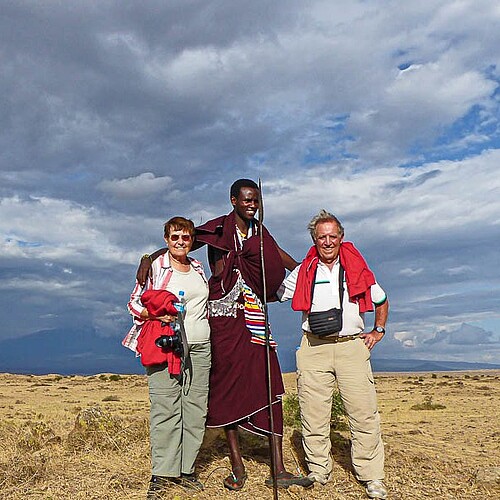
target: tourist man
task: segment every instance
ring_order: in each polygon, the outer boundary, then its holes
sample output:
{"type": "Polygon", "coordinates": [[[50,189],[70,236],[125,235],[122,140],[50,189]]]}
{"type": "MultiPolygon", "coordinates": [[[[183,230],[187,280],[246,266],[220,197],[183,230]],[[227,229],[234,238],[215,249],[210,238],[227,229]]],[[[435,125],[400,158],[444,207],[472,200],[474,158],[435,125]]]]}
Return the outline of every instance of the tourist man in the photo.
{"type": "Polygon", "coordinates": [[[388,498],[384,482],[384,452],[373,376],[370,363],[370,351],[384,336],[389,307],[385,292],[376,282],[364,259],[352,243],[343,241],[344,230],[339,220],[332,214],[323,210],[310,221],[309,230],[314,244],[301,264],[286,278],[277,294],[281,301],[292,299],[292,309],[303,311],[302,324],[303,336],[297,354],[297,384],[302,423],[303,443],[311,480],[324,484],[329,480],[332,469],[330,430],[330,420],[334,383],[336,379],[349,422],[352,440],[351,457],[357,479],[365,485],[369,498],[388,498]],[[374,329],[364,334],[364,313],[373,309],[374,304],[374,329]]]}
{"type": "MultiPolygon", "coordinates": [[[[233,184],[230,191],[230,199],[233,209],[230,214],[211,220],[196,228],[196,248],[206,244],[208,248],[208,259],[212,274],[209,283],[209,299],[208,303],[212,350],[212,365],[210,377],[207,427],[224,427],[229,448],[232,472],[224,481],[224,486],[231,490],[240,490],[244,486],[247,476],[239,445],[238,428],[242,428],[263,436],[271,436],[266,364],[264,300],[274,296],[285,276],[285,267],[290,270],[299,264],[278,246],[265,227],[261,226],[255,218],[259,205],[259,190],[255,182],[248,179],[240,179],[233,184]],[[260,254],[260,231],[263,233],[267,291],[268,296],[264,298],[260,254]]],[[[281,395],[285,392],[275,347],[270,351],[272,401],[275,439],[270,439],[275,464],[278,488],[299,485],[307,488],[313,486],[313,481],[306,477],[297,477],[286,471],[282,455],[282,418],[281,395]]],[[[145,258],[142,262],[137,277],[140,284],[146,279],[150,258],[145,258]]],[[[155,259],[161,251],[157,251],[151,258],[155,259]]],[[[272,481],[268,479],[265,484],[272,485],[272,481]]]]}

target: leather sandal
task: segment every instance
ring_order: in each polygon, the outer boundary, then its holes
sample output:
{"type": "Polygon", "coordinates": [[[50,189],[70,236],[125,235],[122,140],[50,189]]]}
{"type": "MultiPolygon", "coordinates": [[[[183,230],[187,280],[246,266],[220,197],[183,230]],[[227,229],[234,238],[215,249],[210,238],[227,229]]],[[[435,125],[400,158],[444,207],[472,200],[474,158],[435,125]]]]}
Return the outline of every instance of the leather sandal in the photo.
{"type": "MultiPolygon", "coordinates": [[[[280,488],[286,489],[291,486],[300,486],[306,489],[312,488],[315,482],[307,476],[295,476],[285,471],[281,473],[278,473],[276,479],[277,487],[280,488]]],[[[273,487],[273,481],[272,477],[265,480],[265,485],[269,487],[273,487]]]]}
{"type": "Polygon", "coordinates": [[[225,488],[232,491],[238,491],[242,489],[247,479],[247,475],[243,468],[243,473],[241,476],[237,477],[233,470],[229,476],[224,479],[223,483],[225,488]]]}

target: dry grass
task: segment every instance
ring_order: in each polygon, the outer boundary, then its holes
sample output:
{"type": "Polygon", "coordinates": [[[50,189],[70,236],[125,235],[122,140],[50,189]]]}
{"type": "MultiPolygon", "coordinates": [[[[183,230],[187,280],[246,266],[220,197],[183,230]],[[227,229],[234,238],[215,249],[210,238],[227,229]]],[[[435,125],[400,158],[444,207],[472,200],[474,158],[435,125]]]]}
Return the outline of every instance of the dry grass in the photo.
{"type": "MultiPolygon", "coordinates": [[[[145,376],[120,376],[105,374],[93,377],[29,376],[2,374],[0,378],[3,388],[0,401],[0,497],[5,500],[38,499],[42,500],[77,499],[144,499],[150,472],[148,434],[148,397],[145,376]]],[[[386,449],[387,482],[391,499],[500,499],[500,425],[498,417],[500,372],[486,372],[442,374],[389,374],[376,376],[386,449]]],[[[238,493],[225,492],[221,484],[230,467],[225,442],[220,432],[211,430],[207,434],[198,462],[199,475],[206,486],[205,491],[190,496],[180,489],[173,489],[165,498],[227,499],[254,500],[272,498],[272,492],[262,484],[268,474],[268,452],[265,440],[243,433],[242,446],[249,477],[244,490],[238,493]]],[[[317,486],[312,490],[291,489],[279,492],[282,499],[365,499],[364,491],[354,478],[350,467],[348,430],[333,430],[331,436],[333,443],[334,471],[332,482],[323,487],[317,486]]],[[[286,429],[284,443],[286,462],[289,469],[303,471],[304,464],[299,432],[290,427],[286,429]]],[[[285,381],[288,391],[294,393],[294,374],[286,374],[285,381]]]]}

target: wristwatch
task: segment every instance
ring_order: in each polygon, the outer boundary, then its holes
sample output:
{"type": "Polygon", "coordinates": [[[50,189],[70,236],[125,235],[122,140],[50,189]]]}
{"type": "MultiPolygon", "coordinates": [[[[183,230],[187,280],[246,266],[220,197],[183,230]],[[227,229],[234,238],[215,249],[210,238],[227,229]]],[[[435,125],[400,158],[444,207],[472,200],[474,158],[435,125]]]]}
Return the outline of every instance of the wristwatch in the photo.
{"type": "Polygon", "coordinates": [[[376,326],[375,328],[374,326],[374,331],[378,332],[379,333],[385,334],[385,328],[380,326],[376,326]]]}

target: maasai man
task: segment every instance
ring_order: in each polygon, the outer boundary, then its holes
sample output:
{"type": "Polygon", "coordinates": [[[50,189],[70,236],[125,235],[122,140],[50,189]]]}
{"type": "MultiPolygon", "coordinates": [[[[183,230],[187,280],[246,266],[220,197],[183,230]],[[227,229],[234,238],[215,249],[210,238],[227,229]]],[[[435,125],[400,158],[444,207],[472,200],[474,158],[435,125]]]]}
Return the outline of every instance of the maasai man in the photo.
{"type": "MultiPolygon", "coordinates": [[[[239,179],[231,186],[230,199],[233,209],[231,213],[209,221],[196,229],[196,249],[206,244],[208,248],[208,258],[212,274],[209,283],[209,319],[211,330],[212,356],[207,427],[224,427],[230,453],[232,473],[224,479],[224,486],[231,490],[239,490],[243,487],[247,477],[239,446],[238,427],[270,438],[279,488],[297,484],[307,488],[314,484],[309,478],[295,476],[285,470],[282,454],[282,434],[283,426],[281,396],[284,390],[280,367],[274,347],[270,350],[271,374],[271,391],[275,439],[271,439],[268,390],[266,374],[266,354],[264,333],[265,323],[263,308],[263,285],[260,256],[260,231],[263,231],[267,298],[274,297],[285,276],[285,268],[292,270],[299,264],[279,247],[265,227],[261,227],[255,217],[259,204],[259,191],[256,183],[248,179],[239,179]]],[[[140,282],[145,280],[150,261],[163,252],[159,250],[153,255],[143,259],[137,277],[140,282]]],[[[272,485],[272,480],[267,479],[265,484],[272,485]]]]}

